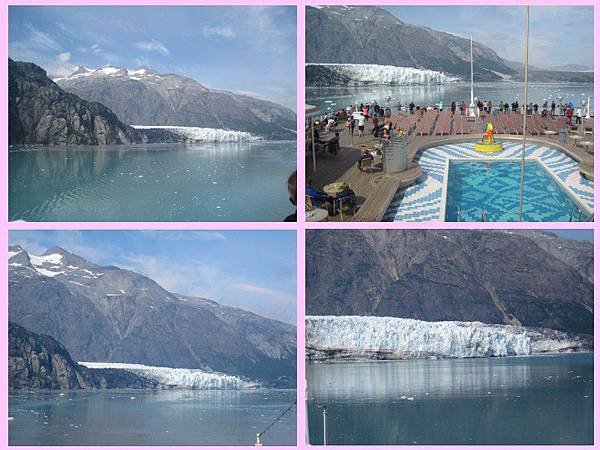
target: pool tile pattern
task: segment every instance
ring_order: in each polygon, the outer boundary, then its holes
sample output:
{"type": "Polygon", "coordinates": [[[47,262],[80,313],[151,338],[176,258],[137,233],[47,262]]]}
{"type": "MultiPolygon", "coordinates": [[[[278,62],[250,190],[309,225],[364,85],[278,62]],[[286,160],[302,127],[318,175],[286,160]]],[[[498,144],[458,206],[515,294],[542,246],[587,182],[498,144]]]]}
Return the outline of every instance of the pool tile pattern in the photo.
{"type": "MultiPolygon", "coordinates": [[[[424,150],[416,156],[425,173],[417,184],[397,192],[391,202],[384,216],[384,221],[439,221],[444,201],[445,168],[448,160],[490,160],[517,159],[521,157],[522,144],[518,142],[505,143],[505,149],[501,152],[494,154],[484,154],[474,151],[472,143],[449,144],[424,150]]],[[[581,202],[593,210],[593,182],[581,177],[577,162],[558,150],[539,144],[531,144],[526,147],[526,159],[536,160],[559,179],[563,188],[567,190],[581,202]]],[[[529,220],[553,221],[562,219],[558,217],[546,216],[542,212],[529,220]]]]}

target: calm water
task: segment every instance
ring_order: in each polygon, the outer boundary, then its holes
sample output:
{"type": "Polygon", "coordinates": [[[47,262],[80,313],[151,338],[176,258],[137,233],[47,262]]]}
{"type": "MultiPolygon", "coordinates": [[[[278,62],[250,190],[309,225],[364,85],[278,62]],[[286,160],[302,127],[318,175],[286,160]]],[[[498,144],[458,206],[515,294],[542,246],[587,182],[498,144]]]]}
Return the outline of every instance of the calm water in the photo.
{"type": "MultiPolygon", "coordinates": [[[[9,396],[9,434],[9,445],[254,445],[256,434],[262,431],[296,399],[296,390],[259,390],[255,391],[126,391],[65,392],[62,397],[58,392],[22,393],[9,396]]],[[[296,445],[296,413],[294,408],[266,433],[262,442],[266,445],[296,445]]]]}
{"type": "Polygon", "coordinates": [[[557,356],[385,362],[318,364],[307,364],[309,426],[311,443],[322,444],[322,416],[318,405],[326,405],[328,413],[328,444],[379,444],[384,445],[423,444],[593,444],[593,354],[577,354],[557,356]]]}
{"type": "MultiPolygon", "coordinates": [[[[418,86],[402,87],[374,86],[354,88],[306,88],[307,103],[321,106],[320,114],[327,112],[327,108],[331,105],[334,110],[344,109],[355,102],[370,102],[374,100],[381,105],[386,105],[388,96],[392,97],[390,105],[394,111],[398,102],[406,106],[412,101],[418,105],[430,105],[441,102],[448,107],[452,101],[470,103],[470,85],[465,83],[456,83],[442,86],[418,86]]],[[[529,83],[528,99],[532,102],[542,105],[545,98],[550,104],[554,98],[558,104],[558,96],[562,97],[564,102],[572,102],[577,105],[590,96],[591,108],[591,114],[594,110],[593,91],[593,83],[529,83]]],[[[523,95],[523,83],[498,82],[496,83],[477,83],[474,88],[474,95],[480,98],[492,101],[493,106],[498,106],[500,101],[511,102],[516,100],[522,103],[523,95]]]]}
{"type": "MultiPolygon", "coordinates": [[[[489,161],[485,162],[450,162],[448,179],[445,221],[458,222],[458,213],[460,209],[460,221],[481,221],[483,208],[486,213],[486,221],[519,221],[518,215],[520,199],[521,162],[511,161],[489,161]]],[[[523,201],[523,220],[531,222],[585,221],[588,217],[562,188],[547,173],[537,161],[526,161],[523,201]]]]}
{"type": "Polygon", "coordinates": [[[44,221],[280,221],[294,210],[288,198],[287,179],[296,166],[296,142],[273,142],[246,144],[223,144],[120,146],[65,148],[55,147],[32,151],[12,150],[9,154],[9,220],[44,221]]]}

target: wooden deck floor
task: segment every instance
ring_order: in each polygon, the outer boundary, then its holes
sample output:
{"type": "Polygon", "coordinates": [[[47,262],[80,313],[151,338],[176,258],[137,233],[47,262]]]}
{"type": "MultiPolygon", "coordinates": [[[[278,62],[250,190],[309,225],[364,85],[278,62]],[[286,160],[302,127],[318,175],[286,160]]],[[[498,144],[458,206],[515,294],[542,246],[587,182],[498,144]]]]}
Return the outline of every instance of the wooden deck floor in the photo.
{"type": "MultiPolygon", "coordinates": [[[[400,177],[395,175],[384,175],[381,162],[377,164],[374,170],[367,172],[361,172],[356,164],[360,156],[360,149],[363,144],[371,147],[379,143],[379,139],[373,137],[369,132],[372,127],[369,123],[364,137],[358,137],[357,128],[352,138],[346,128],[338,128],[340,139],[340,150],[337,155],[325,154],[317,154],[316,160],[317,166],[317,172],[313,170],[312,154],[307,150],[306,159],[306,173],[307,181],[311,181],[314,188],[320,190],[327,184],[335,182],[346,182],[357,196],[357,211],[355,216],[344,212],[344,221],[381,221],[390,202],[397,191],[402,181],[400,177]]],[[[476,130],[481,129],[482,124],[472,124],[471,134],[446,136],[410,136],[408,140],[408,147],[409,159],[413,159],[417,150],[429,145],[433,146],[439,143],[460,142],[480,139],[482,134],[476,130]]],[[[577,161],[585,164],[593,169],[593,155],[586,152],[584,148],[575,145],[571,143],[561,144],[566,153],[577,161]]],[[[559,142],[557,137],[549,139],[544,136],[528,136],[528,142],[541,142],[556,146],[559,142]]],[[[522,137],[515,135],[498,135],[497,139],[522,139],[522,137]]],[[[334,132],[321,135],[321,139],[325,140],[334,136],[334,132]]],[[[334,217],[329,217],[329,221],[341,221],[340,214],[334,217]]],[[[594,141],[591,135],[590,140],[594,141]]]]}

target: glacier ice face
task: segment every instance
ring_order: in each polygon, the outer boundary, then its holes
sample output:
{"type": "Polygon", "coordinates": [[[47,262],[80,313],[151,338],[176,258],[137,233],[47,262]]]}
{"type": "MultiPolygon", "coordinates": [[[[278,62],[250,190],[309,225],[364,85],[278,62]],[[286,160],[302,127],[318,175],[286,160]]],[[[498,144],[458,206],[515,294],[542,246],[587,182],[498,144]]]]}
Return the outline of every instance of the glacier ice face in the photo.
{"type": "Polygon", "coordinates": [[[535,329],[506,325],[492,325],[479,322],[429,322],[411,319],[386,317],[342,316],[306,316],[306,350],[308,359],[315,360],[337,359],[343,360],[391,359],[454,358],[489,357],[527,355],[534,353],[569,351],[581,349],[583,343],[571,335],[553,330],[535,329]]]}
{"type": "Polygon", "coordinates": [[[322,66],[340,75],[345,76],[350,78],[354,84],[361,85],[369,84],[374,85],[402,85],[406,86],[435,85],[446,84],[460,80],[459,78],[447,75],[442,72],[410,67],[398,67],[389,65],[367,64],[307,64],[307,66],[322,66]]]}
{"type": "Polygon", "coordinates": [[[221,129],[194,127],[172,126],[154,126],[132,125],[137,129],[164,129],[182,137],[187,141],[192,142],[230,143],[241,143],[256,142],[262,139],[248,132],[221,129]]]}
{"type": "Polygon", "coordinates": [[[173,368],[150,366],[140,364],[118,363],[94,362],[79,362],[80,365],[90,368],[97,369],[122,369],[155,381],[166,387],[205,390],[240,390],[250,385],[238,377],[219,373],[211,373],[196,369],[173,368]]]}

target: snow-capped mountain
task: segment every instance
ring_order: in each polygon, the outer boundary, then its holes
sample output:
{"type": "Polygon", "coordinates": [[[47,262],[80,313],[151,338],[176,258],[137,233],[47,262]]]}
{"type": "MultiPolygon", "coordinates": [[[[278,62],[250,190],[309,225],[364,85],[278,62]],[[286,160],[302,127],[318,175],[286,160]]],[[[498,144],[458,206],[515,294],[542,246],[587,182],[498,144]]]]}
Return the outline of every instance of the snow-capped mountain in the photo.
{"type": "Polygon", "coordinates": [[[344,80],[342,84],[346,86],[382,85],[399,86],[425,86],[447,84],[461,79],[438,71],[408,67],[398,67],[389,65],[369,64],[306,64],[307,79],[311,80],[310,86],[331,86],[331,79],[344,80]]]}
{"type": "Polygon", "coordinates": [[[50,79],[42,68],[32,63],[13,61],[10,57],[8,61],[9,123],[9,144],[84,145],[129,144],[147,142],[174,142],[176,138],[165,133],[145,133],[139,132],[121,121],[109,108],[99,103],[87,101],[65,91],[50,79]]]}
{"type": "Polygon", "coordinates": [[[347,316],[306,316],[306,354],[310,360],[348,360],[387,359],[391,360],[410,359],[445,358],[497,357],[589,350],[593,349],[593,339],[547,329],[520,327],[508,325],[492,325],[479,322],[460,322],[454,321],[432,322],[409,319],[385,317],[347,316]]]}
{"type": "Polygon", "coordinates": [[[95,69],[78,66],[75,71],[66,77],[54,80],[60,87],[87,100],[101,103],[107,106],[122,120],[130,125],[209,128],[246,132],[270,139],[295,139],[296,121],[295,112],[278,104],[231,92],[210,89],[191,78],[175,74],[160,73],[147,67],[141,67],[135,70],[122,67],[107,67],[95,69]]]}
{"type": "Polygon", "coordinates": [[[290,384],[295,377],[296,340],[295,327],[236,308],[227,307],[206,299],[190,298],[169,292],[152,280],[140,274],[113,266],[99,266],[56,246],[38,257],[17,246],[9,248],[9,319],[36,333],[50,335],[64,345],[74,359],[83,361],[142,364],[151,366],[194,369],[219,372],[275,384],[290,384]]]}

